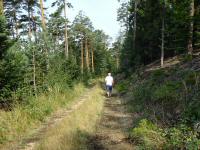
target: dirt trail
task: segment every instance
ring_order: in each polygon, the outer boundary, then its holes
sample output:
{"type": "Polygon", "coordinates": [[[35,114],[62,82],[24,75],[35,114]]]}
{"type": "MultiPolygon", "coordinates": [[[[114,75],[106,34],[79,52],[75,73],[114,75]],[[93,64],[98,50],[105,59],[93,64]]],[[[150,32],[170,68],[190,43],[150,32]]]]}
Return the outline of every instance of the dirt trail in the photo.
{"type": "MultiPolygon", "coordinates": [[[[134,150],[134,146],[129,142],[127,132],[130,128],[132,124],[133,120],[133,115],[127,112],[126,109],[126,101],[122,98],[118,96],[115,91],[115,93],[111,98],[107,98],[105,99],[105,97],[101,95],[95,95],[101,97],[105,100],[104,104],[104,108],[100,119],[96,127],[96,131],[94,134],[90,135],[87,136],[88,139],[86,143],[86,149],[89,150],[134,150]]],[[[44,136],[48,130],[61,123],[64,119],[67,116],[81,107],[82,104],[87,100],[90,95],[89,93],[93,89],[89,89],[83,96],[80,97],[70,105],[71,107],[61,111],[59,111],[52,116],[47,122],[43,124],[43,126],[35,130],[33,134],[30,136],[26,138],[16,147],[10,147],[10,149],[21,150],[32,150],[34,149],[36,144],[39,143],[44,136]]],[[[74,150],[79,150],[76,148],[74,148],[74,150]]]]}
{"type": "Polygon", "coordinates": [[[115,94],[113,97],[109,98],[106,99],[103,113],[99,125],[97,126],[97,130],[96,134],[92,137],[90,137],[89,142],[88,149],[91,150],[133,150],[134,146],[129,142],[127,132],[130,127],[131,127],[133,120],[132,114],[126,112],[126,102],[115,94]]]}
{"type": "Polygon", "coordinates": [[[18,144],[14,143],[9,146],[9,148],[4,148],[7,150],[33,150],[36,144],[42,139],[44,134],[51,128],[55,126],[61,122],[62,122],[65,117],[69,115],[70,115],[70,113],[76,110],[88,99],[90,90],[93,90],[91,89],[89,90],[88,90],[80,97],[73,101],[69,104],[66,109],[62,109],[58,111],[51,116],[38,128],[34,130],[33,131],[28,137],[26,137],[18,144]]]}

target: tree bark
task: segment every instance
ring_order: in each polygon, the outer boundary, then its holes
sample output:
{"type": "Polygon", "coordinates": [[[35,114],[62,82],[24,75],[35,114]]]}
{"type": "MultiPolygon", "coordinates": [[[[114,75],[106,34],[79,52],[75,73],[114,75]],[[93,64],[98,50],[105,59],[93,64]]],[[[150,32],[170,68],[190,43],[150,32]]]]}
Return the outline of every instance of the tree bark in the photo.
{"type": "Polygon", "coordinates": [[[162,20],[162,40],[161,53],[161,67],[165,66],[164,65],[164,43],[165,37],[164,33],[165,29],[164,24],[164,17],[162,20]]]}
{"type": "Polygon", "coordinates": [[[135,0],[134,5],[134,21],[133,34],[133,47],[135,50],[136,46],[136,38],[137,24],[137,7],[138,3],[137,0],[135,0]]]}
{"type": "MultiPolygon", "coordinates": [[[[32,47],[32,63],[33,77],[32,76],[33,83],[33,87],[34,93],[35,95],[37,90],[36,81],[36,64],[35,53],[35,49],[36,48],[32,47]]],[[[29,33],[28,34],[29,40],[31,43],[32,37],[32,30],[31,25],[32,25],[31,21],[31,17],[33,20],[33,15],[31,11],[29,4],[28,7],[28,11],[29,25],[29,33]]]]}
{"type": "Polygon", "coordinates": [[[165,66],[164,65],[164,48],[165,44],[164,46],[165,38],[165,0],[163,2],[163,7],[162,12],[163,10],[162,15],[163,13],[162,18],[162,37],[161,52],[161,67],[165,66]]]}
{"type": "Polygon", "coordinates": [[[88,60],[89,72],[90,70],[91,65],[90,62],[91,64],[90,58],[91,52],[90,54],[91,50],[91,46],[89,40],[88,43],[88,60]]]}
{"type": "Polygon", "coordinates": [[[117,51],[116,57],[116,61],[117,71],[119,68],[119,53],[117,51]]]}
{"type": "MultiPolygon", "coordinates": [[[[32,58],[33,68],[33,82],[34,90],[34,94],[37,95],[37,91],[36,78],[36,57],[35,52],[35,48],[33,45],[33,54],[32,58]]],[[[35,38],[34,36],[35,39],[36,44],[37,42],[36,27],[36,24],[34,19],[33,12],[31,12],[32,24],[33,29],[32,30],[34,34],[35,38]]]]}
{"type": "Polygon", "coordinates": [[[91,61],[92,65],[92,72],[94,73],[95,72],[94,61],[94,49],[92,47],[91,54],[92,52],[91,56],[91,60],[92,62],[91,61]]]}
{"type": "Polygon", "coordinates": [[[3,15],[4,13],[4,11],[3,0],[0,0],[0,15],[3,15]]]}
{"type": "Polygon", "coordinates": [[[43,0],[40,0],[40,4],[41,14],[42,26],[43,30],[46,30],[46,23],[44,13],[43,0]]]}
{"type": "Polygon", "coordinates": [[[88,73],[89,71],[89,57],[88,44],[88,40],[86,36],[85,41],[85,49],[86,57],[85,55],[86,62],[86,66],[88,73]]]}
{"type": "Polygon", "coordinates": [[[81,41],[81,72],[83,75],[84,71],[84,53],[83,42],[83,38],[81,41]]]}
{"type": "Polygon", "coordinates": [[[67,11],[67,7],[66,4],[67,4],[66,0],[64,0],[64,10],[65,24],[65,55],[67,60],[69,56],[68,43],[68,35],[67,22],[67,13],[66,15],[67,11]]]}
{"type": "Polygon", "coordinates": [[[37,89],[36,82],[36,63],[35,54],[35,50],[33,46],[32,54],[32,58],[33,72],[33,85],[34,93],[36,94],[37,89]]]}
{"type": "Polygon", "coordinates": [[[14,13],[14,18],[15,24],[16,38],[20,37],[19,36],[18,25],[17,15],[16,14],[16,9],[14,5],[14,11],[13,9],[14,13]]]}
{"type": "Polygon", "coordinates": [[[28,6],[28,21],[29,25],[28,32],[29,41],[31,41],[32,35],[31,21],[31,11],[30,13],[31,9],[30,11],[30,6],[28,6]]]}
{"type": "Polygon", "coordinates": [[[191,0],[190,7],[190,17],[191,21],[190,22],[189,32],[188,47],[188,54],[192,54],[193,52],[193,37],[194,23],[193,19],[194,15],[194,10],[195,12],[194,7],[194,0],[191,0]]]}
{"type": "Polygon", "coordinates": [[[48,53],[47,44],[46,35],[47,37],[46,32],[46,23],[44,9],[43,0],[40,0],[40,4],[41,16],[42,23],[43,35],[45,44],[44,51],[46,59],[46,72],[48,72],[49,68],[49,64],[48,53]]]}

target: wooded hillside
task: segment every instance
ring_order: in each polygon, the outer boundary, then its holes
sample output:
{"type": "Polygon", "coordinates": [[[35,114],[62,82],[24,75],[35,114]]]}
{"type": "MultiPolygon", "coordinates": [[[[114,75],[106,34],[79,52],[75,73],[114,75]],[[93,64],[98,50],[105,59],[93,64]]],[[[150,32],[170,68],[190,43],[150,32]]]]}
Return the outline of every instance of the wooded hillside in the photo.
{"type": "Polygon", "coordinates": [[[140,149],[181,149],[196,150],[200,148],[199,133],[200,129],[199,125],[200,117],[199,76],[200,65],[199,62],[200,38],[200,1],[196,0],[135,0],[121,1],[121,7],[118,11],[118,18],[124,29],[115,44],[114,48],[119,51],[122,73],[120,79],[123,77],[129,78],[118,84],[118,89],[123,94],[128,92],[130,110],[136,118],[133,125],[133,128],[130,133],[130,138],[135,145],[140,149]]]}

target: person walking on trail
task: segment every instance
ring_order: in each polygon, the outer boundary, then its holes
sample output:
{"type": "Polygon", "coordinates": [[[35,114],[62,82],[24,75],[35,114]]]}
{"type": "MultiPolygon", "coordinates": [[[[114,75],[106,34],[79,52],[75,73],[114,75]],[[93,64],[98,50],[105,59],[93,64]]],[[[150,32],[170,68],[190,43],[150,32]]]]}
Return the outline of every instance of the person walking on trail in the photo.
{"type": "Polygon", "coordinates": [[[107,96],[110,97],[112,93],[113,83],[114,85],[114,80],[112,76],[111,77],[111,73],[108,73],[108,75],[105,79],[106,87],[107,92],[107,96]]]}

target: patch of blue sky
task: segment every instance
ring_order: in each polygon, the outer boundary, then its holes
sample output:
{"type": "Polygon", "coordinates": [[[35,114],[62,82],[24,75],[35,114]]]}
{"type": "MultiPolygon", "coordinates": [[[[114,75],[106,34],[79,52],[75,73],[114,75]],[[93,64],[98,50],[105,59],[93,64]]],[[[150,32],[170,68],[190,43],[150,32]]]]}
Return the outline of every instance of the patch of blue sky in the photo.
{"type": "MultiPolygon", "coordinates": [[[[88,16],[91,20],[95,29],[99,29],[102,30],[108,35],[114,39],[112,40],[116,39],[120,29],[120,25],[118,21],[117,23],[117,10],[120,6],[120,5],[117,0],[70,0],[67,2],[70,2],[73,6],[73,8],[68,9],[68,11],[67,13],[69,21],[72,22],[77,14],[78,14],[78,12],[82,10],[86,16],[88,16]]],[[[49,13],[53,12],[55,8],[51,8],[51,3],[55,1],[56,0],[47,0],[46,4],[45,2],[45,7],[48,7],[48,13],[49,13]]]]}

